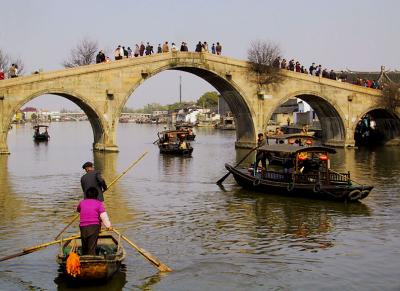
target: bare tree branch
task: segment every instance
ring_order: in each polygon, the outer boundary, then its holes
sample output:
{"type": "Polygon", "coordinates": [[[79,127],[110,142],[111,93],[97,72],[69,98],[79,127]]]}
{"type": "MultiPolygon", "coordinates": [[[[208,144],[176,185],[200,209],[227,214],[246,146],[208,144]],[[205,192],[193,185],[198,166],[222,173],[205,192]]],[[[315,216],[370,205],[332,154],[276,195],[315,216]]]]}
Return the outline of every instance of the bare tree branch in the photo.
{"type": "Polygon", "coordinates": [[[279,46],[275,44],[270,42],[262,41],[257,40],[252,42],[250,47],[248,50],[248,60],[250,64],[250,71],[257,75],[257,82],[259,86],[271,84],[275,84],[280,83],[283,79],[279,73],[279,68],[273,66],[274,61],[279,57],[280,57],[281,53],[279,46]]]}
{"type": "Polygon", "coordinates": [[[70,58],[63,62],[63,66],[67,68],[75,67],[80,66],[87,65],[91,64],[95,62],[95,57],[98,50],[98,45],[97,41],[93,41],[87,38],[85,38],[74,48],[71,51],[70,58]]]}
{"type": "Polygon", "coordinates": [[[0,69],[1,69],[5,72],[7,71],[10,65],[10,59],[9,55],[4,52],[0,49],[0,69]]]}

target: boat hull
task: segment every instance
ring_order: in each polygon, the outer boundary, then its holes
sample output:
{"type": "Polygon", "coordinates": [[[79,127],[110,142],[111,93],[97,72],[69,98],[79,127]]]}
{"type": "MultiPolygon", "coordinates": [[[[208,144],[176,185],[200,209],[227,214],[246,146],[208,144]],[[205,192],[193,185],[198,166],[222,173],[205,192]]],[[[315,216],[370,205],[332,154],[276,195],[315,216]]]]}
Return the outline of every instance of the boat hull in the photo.
{"type": "MultiPolygon", "coordinates": [[[[63,247],[63,254],[58,254],[57,260],[68,279],[77,280],[106,280],[113,276],[118,271],[125,256],[125,251],[121,245],[119,249],[117,248],[118,242],[114,236],[105,234],[105,235],[100,234],[98,242],[98,247],[102,253],[98,255],[84,255],[80,256],[80,273],[74,277],[67,273],[66,268],[66,264],[69,251],[71,247],[71,242],[67,242],[63,247]]],[[[80,241],[78,238],[78,253],[80,250],[80,241]]]]}
{"type": "Polygon", "coordinates": [[[191,156],[192,152],[193,152],[193,148],[184,149],[180,149],[164,147],[160,146],[160,153],[165,154],[171,155],[184,156],[191,156]]]}
{"type": "Polygon", "coordinates": [[[228,164],[225,164],[226,169],[231,173],[232,173],[234,178],[239,185],[245,188],[268,194],[276,194],[323,199],[345,201],[358,201],[368,196],[373,187],[374,186],[360,185],[350,185],[346,183],[335,183],[324,185],[325,184],[320,185],[313,183],[294,183],[290,181],[275,181],[261,178],[261,173],[254,176],[249,173],[247,169],[238,169],[228,164]]]}
{"type": "Polygon", "coordinates": [[[34,140],[37,141],[48,141],[50,137],[49,135],[43,134],[38,134],[34,135],[34,140]]]}

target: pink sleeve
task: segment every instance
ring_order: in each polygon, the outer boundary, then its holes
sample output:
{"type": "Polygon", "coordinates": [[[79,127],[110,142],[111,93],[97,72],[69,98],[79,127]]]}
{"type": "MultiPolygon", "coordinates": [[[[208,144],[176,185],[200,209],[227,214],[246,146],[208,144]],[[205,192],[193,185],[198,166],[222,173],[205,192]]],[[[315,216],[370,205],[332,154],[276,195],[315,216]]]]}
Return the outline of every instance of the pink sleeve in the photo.
{"type": "Polygon", "coordinates": [[[99,201],[99,209],[98,207],[99,211],[99,215],[100,214],[104,212],[106,212],[105,208],[103,203],[99,201]]]}
{"type": "Polygon", "coordinates": [[[81,208],[80,204],[82,203],[80,202],[77,207],[77,212],[81,213],[80,212],[81,208]]]}

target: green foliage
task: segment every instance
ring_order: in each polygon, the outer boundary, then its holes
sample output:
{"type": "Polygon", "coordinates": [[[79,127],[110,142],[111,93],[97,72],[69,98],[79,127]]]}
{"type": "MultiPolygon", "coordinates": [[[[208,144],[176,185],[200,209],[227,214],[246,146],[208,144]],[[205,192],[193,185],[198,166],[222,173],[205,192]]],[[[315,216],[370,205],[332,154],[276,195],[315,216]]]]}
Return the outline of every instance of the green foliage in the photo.
{"type": "Polygon", "coordinates": [[[204,93],[199,99],[198,98],[197,105],[205,108],[213,108],[217,106],[218,104],[218,99],[220,95],[219,96],[218,92],[212,91],[213,92],[208,92],[204,93]]]}

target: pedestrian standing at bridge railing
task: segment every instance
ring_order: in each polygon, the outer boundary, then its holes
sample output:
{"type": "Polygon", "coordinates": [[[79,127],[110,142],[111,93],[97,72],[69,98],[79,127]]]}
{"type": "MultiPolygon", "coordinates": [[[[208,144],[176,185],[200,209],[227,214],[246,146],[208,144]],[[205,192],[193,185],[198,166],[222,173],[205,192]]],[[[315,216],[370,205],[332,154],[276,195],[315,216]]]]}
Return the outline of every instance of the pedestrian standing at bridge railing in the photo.
{"type": "Polygon", "coordinates": [[[216,54],[216,48],[214,43],[213,42],[211,49],[212,54],[216,54]]]}
{"type": "Polygon", "coordinates": [[[222,45],[218,42],[217,41],[216,50],[217,55],[221,55],[222,51],[222,45]]]}
{"type": "Polygon", "coordinates": [[[169,48],[168,41],[167,41],[163,44],[162,48],[162,52],[164,53],[168,53],[169,52],[169,48]]]}
{"type": "Polygon", "coordinates": [[[18,76],[18,66],[16,64],[12,64],[10,68],[9,69],[9,76],[10,78],[14,78],[18,76]]]}

